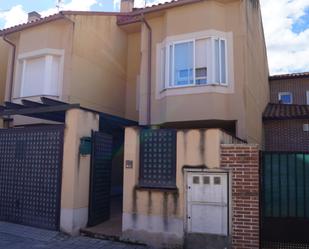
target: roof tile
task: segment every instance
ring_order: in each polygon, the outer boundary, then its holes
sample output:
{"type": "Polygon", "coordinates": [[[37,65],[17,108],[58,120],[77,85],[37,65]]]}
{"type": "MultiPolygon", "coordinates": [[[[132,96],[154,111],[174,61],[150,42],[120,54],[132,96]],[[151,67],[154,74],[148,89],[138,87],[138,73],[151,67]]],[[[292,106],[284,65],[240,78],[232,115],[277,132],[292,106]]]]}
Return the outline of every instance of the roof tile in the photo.
{"type": "Polygon", "coordinates": [[[279,104],[269,103],[266,108],[263,114],[263,119],[266,120],[276,120],[295,119],[309,119],[309,105],[305,105],[285,104],[279,104]]]}

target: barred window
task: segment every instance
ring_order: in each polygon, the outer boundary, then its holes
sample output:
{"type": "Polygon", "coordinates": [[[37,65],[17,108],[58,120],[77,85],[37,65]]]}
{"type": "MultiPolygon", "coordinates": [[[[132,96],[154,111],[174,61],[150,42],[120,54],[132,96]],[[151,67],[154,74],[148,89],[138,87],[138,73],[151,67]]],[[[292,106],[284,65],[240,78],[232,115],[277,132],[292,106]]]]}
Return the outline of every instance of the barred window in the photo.
{"type": "Polygon", "coordinates": [[[141,130],[140,137],[140,170],[139,185],[143,187],[168,188],[174,188],[176,185],[176,130],[168,129],[161,129],[155,130],[145,129],[141,130]]]}

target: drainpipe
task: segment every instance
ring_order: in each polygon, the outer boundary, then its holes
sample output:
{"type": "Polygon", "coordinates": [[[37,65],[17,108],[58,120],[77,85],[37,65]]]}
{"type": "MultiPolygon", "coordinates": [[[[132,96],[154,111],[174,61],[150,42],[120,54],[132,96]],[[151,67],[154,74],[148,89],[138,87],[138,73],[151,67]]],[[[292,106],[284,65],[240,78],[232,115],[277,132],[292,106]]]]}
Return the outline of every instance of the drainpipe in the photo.
{"type": "Polygon", "coordinates": [[[3,40],[8,43],[8,44],[12,46],[13,50],[12,55],[11,67],[10,74],[10,82],[9,95],[9,99],[10,103],[12,101],[13,89],[14,78],[15,68],[15,63],[16,49],[16,45],[6,38],[6,36],[3,36],[3,40]]]}
{"type": "Polygon", "coordinates": [[[147,97],[147,125],[151,126],[151,89],[152,89],[151,85],[152,71],[151,67],[152,55],[152,30],[149,24],[146,20],[142,12],[141,17],[141,22],[143,22],[146,26],[148,30],[148,50],[149,48],[148,57],[148,71],[147,88],[148,92],[147,97]]]}

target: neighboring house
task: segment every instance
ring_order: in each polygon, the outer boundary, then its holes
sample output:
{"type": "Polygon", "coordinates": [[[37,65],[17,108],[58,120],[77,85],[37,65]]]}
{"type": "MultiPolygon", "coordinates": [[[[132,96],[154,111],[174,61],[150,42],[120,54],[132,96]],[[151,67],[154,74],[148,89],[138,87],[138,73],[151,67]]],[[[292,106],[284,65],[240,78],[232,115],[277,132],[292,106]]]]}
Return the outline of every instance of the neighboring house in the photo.
{"type": "Polygon", "coordinates": [[[309,73],[296,73],[294,74],[276,75],[270,77],[270,102],[265,111],[263,117],[264,121],[265,143],[265,150],[270,151],[304,152],[309,152],[309,73]]]}
{"type": "MultiPolygon", "coordinates": [[[[13,65],[10,60],[6,88],[6,100],[18,103],[23,99],[32,100],[37,100],[42,96],[69,103],[80,103],[82,106],[121,117],[128,117],[136,121],[138,117],[135,108],[135,90],[133,96],[126,94],[127,44],[127,35],[117,24],[117,18],[116,14],[90,12],[64,12],[40,19],[40,15],[34,12],[29,14],[29,23],[2,30],[0,35],[13,44],[10,50],[12,55],[15,46],[15,57],[13,65]],[[13,79],[10,77],[13,70],[13,79]],[[130,99],[126,103],[126,97],[130,99]]],[[[15,125],[23,124],[23,121],[18,121],[16,116],[15,125]]]]}

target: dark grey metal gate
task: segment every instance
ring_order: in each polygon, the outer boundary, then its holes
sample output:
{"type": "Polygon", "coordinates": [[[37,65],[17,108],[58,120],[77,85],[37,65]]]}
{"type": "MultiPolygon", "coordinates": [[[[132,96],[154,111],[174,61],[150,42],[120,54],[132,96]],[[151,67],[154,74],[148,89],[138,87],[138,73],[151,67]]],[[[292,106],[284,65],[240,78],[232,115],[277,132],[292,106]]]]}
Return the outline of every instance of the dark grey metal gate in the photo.
{"type": "Polygon", "coordinates": [[[265,241],[303,243],[309,243],[309,154],[303,153],[271,152],[263,152],[262,157],[262,220],[261,225],[262,239],[265,241]]]}
{"type": "Polygon", "coordinates": [[[60,125],[53,125],[51,126],[45,126],[25,128],[4,129],[0,129],[0,220],[54,230],[59,230],[60,210],[61,180],[62,159],[63,151],[63,136],[64,126],[60,125]]]}
{"type": "Polygon", "coordinates": [[[90,184],[89,205],[89,209],[88,226],[93,226],[103,222],[109,219],[110,215],[110,199],[111,179],[112,157],[112,152],[113,140],[111,135],[104,133],[96,132],[92,132],[92,150],[91,163],[90,184]]]}

